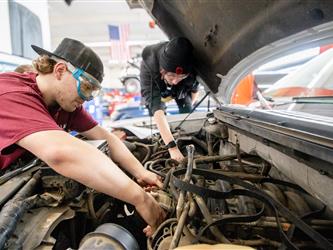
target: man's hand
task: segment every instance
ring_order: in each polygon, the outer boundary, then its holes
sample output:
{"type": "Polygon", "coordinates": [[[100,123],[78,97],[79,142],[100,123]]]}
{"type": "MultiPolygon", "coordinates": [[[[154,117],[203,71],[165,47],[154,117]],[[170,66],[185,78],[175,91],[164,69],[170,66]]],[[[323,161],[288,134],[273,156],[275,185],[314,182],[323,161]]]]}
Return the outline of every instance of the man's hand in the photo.
{"type": "Polygon", "coordinates": [[[137,205],[136,204],[136,209],[141,216],[148,224],[148,225],[143,231],[146,235],[148,237],[152,236],[152,235],[156,230],[159,225],[165,220],[166,215],[164,211],[159,205],[155,199],[148,193],[145,193],[145,197],[144,201],[137,205]]]}
{"type": "Polygon", "coordinates": [[[182,154],[178,148],[179,147],[173,147],[175,148],[171,148],[168,150],[170,154],[171,158],[179,162],[181,162],[184,158],[183,154],[182,154]]]}
{"type": "Polygon", "coordinates": [[[146,170],[144,170],[137,179],[137,182],[142,186],[148,186],[146,185],[156,186],[160,188],[164,187],[163,186],[162,180],[161,177],[150,171],[146,170]]]}

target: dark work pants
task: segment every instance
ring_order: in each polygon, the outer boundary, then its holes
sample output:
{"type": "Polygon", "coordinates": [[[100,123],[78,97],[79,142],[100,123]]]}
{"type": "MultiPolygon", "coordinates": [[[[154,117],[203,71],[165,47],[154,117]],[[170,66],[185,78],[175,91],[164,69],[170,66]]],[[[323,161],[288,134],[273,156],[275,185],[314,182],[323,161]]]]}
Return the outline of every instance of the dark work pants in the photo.
{"type": "Polygon", "coordinates": [[[188,95],[183,99],[175,99],[175,100],[177,104],[179,109],[179,113],[187,113],[191,112],[192,108],[192,100],[191,93],[188,94],[190,95],[188,95]]]}

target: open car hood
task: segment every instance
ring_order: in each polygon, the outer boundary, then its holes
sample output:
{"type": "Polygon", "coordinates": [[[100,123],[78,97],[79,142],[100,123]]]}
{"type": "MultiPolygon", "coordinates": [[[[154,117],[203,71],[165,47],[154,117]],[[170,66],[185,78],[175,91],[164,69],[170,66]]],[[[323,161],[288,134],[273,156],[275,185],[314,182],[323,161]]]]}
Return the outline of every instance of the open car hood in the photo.
{"type": "Polygon", "coordinates": [[[182,1],[174,0],[127,0],[130,7],[134,8],[140,5],[146,9],[169,38],[177,36],[185,36],[193,43],[195,50],[194,54],[196,59],[195,66],[205,85],[223,102],[228,102],[233,88],[247,74],[267,61],[299,49],[319,45],[323,42],[318,40],[318,32],[330,26],[325,26],[315,29],[308,29],[328,22],[333,19],[333,6],[330,1],[321,0],[317,1],[308,0],[300,1],[293,0],[289,1],[281,0],[272,1],[264,0],[241,1],[219,0],[202,0],[198,1],[186,0],[182,1]],[[235,67],[240,61],[245,61],[239,67],[235,67]],[[297,36],[289,37],[295,34],[297,36]]]}

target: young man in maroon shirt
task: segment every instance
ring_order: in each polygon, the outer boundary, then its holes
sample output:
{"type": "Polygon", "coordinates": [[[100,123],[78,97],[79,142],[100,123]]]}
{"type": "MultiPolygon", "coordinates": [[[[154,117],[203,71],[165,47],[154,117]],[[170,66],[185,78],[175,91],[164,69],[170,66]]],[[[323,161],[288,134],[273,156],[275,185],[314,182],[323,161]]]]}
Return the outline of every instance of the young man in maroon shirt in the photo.
{"type": "Polygon", "coordinates": [[[82,107],[83,101],[90,100],[100,91],[103,74],[103,66],[99,57],[88,47],[76,40],[65,38],[53,53],[36,46],[31,46],[40,56],[32,63],[38,73],[6,73],[0,74],[0,169],[6,168],[26,150],[31,152],[60,174],[76,180],[87,186],[134,205],[139,213],[148,224],[144,231],[147,235],[151,235],[154,230],[164,218],[164,213],[156,201],[117,167],[116,162],[135,177],[140,184],[163,186],[157,175],[144,169],[140,162],[135,158],[119,139],[98,125],[93,119],[82,107]],[[112,160],[91,145],[68,134],[65,130],[75,130],[91,140],[106,139],[108,143],[112,160]]]}

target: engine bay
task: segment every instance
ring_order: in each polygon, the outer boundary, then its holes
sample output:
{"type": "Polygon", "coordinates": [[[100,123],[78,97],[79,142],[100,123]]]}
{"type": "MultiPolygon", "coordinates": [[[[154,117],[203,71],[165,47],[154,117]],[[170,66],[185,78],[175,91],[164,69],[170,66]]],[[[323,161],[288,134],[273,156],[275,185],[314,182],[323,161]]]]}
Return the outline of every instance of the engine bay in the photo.
{"type": "MultiPolygon", "coordinates": [[[[7,173],[0,178],[1,207],[0,220],[0,248],[9,249],[148,249],[161,250],[196,244],[232,244],[251,247],[257,249],[329,249],[333,247],[333,221],[330,207],[295,183],[277,168],[254,151],[250,153],[243,150],[241,133],[239,134],[211,114],[204,119],[185,122],[182,128],[174,131],[178,146],[186,156],[185,160],[179,163],[171,159],[168,152],[159,135],[154,135],[141,139],[127,131],[124,143],[146,168],[162,177],[164,185],[162,189],[152,188],[151,193],[167,213],[167,218],[148,240],[142,232],[145,223],[130,205],[86,187],[55,172],[42,162],[35,160],[24,167],[7,173]]],[[[105,140],[91,142],[107,155],[108,149],[105,140]]]]}

